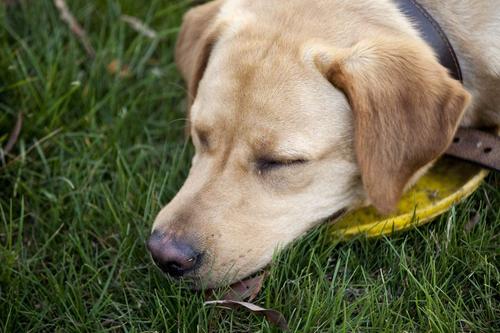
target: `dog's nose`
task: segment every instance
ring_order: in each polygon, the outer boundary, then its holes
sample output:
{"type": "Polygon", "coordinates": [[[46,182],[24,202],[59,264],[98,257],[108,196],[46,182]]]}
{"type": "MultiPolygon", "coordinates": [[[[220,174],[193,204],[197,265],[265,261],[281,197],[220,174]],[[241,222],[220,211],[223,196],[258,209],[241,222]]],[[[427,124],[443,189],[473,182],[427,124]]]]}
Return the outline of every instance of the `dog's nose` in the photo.
{"type": "Polygon", "coordinates": [[[166,273],[174,277],[180,277],[194,268],[201,255],[193,249],[190,245],[182,241],[166,235],[157,231],[154,231],[149,238],[147,242],[147,246],[151,254],[153,259],[160,269],[166,273]]]}

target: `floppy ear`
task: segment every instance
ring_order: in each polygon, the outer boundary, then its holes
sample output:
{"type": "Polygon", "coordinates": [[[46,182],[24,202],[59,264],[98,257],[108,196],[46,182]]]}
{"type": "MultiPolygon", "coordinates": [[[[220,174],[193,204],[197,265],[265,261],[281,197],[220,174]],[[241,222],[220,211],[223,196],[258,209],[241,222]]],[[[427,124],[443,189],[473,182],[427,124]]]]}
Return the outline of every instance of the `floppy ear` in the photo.
{"type": "Polygon", "coordinates": [[[382,38],[362,41],[350,48],[342,49],[326,49],[317,53],[314,58],[315,64],[329,81],[344,92],[348,99],[354,114],[354,145],[364,187],[372,204],[382,213],[387,213],[394,209],[405,188],[416,173],[444,153],[451,141],[470,99],[469,95],[459,82],[451,78],[444,67],[438,63],[431,49],[423,42],[416,40],[382,38]]]}
{"type": "Polygon", "coordinates": [[[192,8],[184,15],[182,24],[176,45],[175,56],[176,63],[188,87],[188,105],[190,107],[196,95],[199,83],[207,66],[210,54],[217,37],[217,33],[213,23],[222,3],[222,0],[217,0],[192,8]]]}

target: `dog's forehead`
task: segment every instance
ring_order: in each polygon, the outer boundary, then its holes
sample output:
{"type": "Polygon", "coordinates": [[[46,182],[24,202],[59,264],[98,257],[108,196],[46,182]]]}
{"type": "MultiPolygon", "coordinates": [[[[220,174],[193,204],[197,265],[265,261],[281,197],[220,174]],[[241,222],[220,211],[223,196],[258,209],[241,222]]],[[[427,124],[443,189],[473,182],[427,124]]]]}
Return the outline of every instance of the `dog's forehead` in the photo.
{"type": "Polygon", "coordinates": [[[198,94],[191,110],[191,119],[195,128],[202,128],[217,135],[221,140],[235,142],[231,139],[221,137],[234,136],[251,145],[272,147],[279,151],[321,150],[349,136],[346,132],[351,128],[351,114],[348,102],[343,94],[332,86],[317,70],[304,63],[299,48],[292,50],[278,40],[271,38],[263,40],[243,32],[229,40],[219,41],[212,53],[209,63],[199,86],[198,94]]]}
{"type": "MultiPolygon", "coordinates": [[[[318,156],[329,148],[342,141],[348,141],[352,122],[350,108],[343,94],[333,88],[322,79],[305,75],[293,82],[287,79],[286,84],[270,79],[272,83],[253,84],[250,90],[242,92],[235,88],[236,84],[211,84],[207,81],[206,90],[201,89],[199,95],[192,109],[192,118],[194,126],[208,132],[220,142],[245,145],[250,147],[251,151],[278,156],[300,156],[304,158],[318,156]]],[[[265,81],[266,77],[259,78],[265,81]]]]}

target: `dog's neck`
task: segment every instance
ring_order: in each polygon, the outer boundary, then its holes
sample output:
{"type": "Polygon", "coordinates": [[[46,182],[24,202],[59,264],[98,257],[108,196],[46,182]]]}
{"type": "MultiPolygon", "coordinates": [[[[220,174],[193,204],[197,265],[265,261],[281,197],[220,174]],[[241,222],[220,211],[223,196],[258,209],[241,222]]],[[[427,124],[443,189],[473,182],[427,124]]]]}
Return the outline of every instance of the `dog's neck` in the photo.
{"type": "Polygon", "coordinates": [[[414,0],[396,0],[395,2],[404,15],[407,16],[418,30],[421,36],[434,50],[441,64],[448,69],[451,76],[462,82],[463,80],[460,65],[454,49],[446,34],[436,20],[428,13],[426,9],[414,0]]]}

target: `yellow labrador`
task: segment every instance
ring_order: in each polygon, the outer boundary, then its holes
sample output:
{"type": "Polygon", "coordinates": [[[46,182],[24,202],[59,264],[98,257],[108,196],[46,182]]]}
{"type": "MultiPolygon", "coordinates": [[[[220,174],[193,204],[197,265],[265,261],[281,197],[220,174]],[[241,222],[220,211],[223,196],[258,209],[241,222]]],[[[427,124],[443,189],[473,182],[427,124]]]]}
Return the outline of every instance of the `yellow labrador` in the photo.
{"type": "Polygon", "coordinates": [[[447,148],[458,126],[500,125],[500,7],[497,0],[423,0],[419,1],[442,26],[454,47],[463,70],[464,85],[454,80],[439,62],[430,46],[426,44],[410,21],[391,0],[217,0],[192,9],[185,15],[176,50],[177,64],[188,85],[190,110],[189,130],[196,150],[189,176],[179,193],[157,216],[148,245],[153,257],[162,270],[173,276],[188,278],[197,287],[212,287],[245,277],[269,263],[275,250],[286,245],[328,217],[364,205],[372,204],[382,212],[390,212],[402,194],[447,148]]]}

